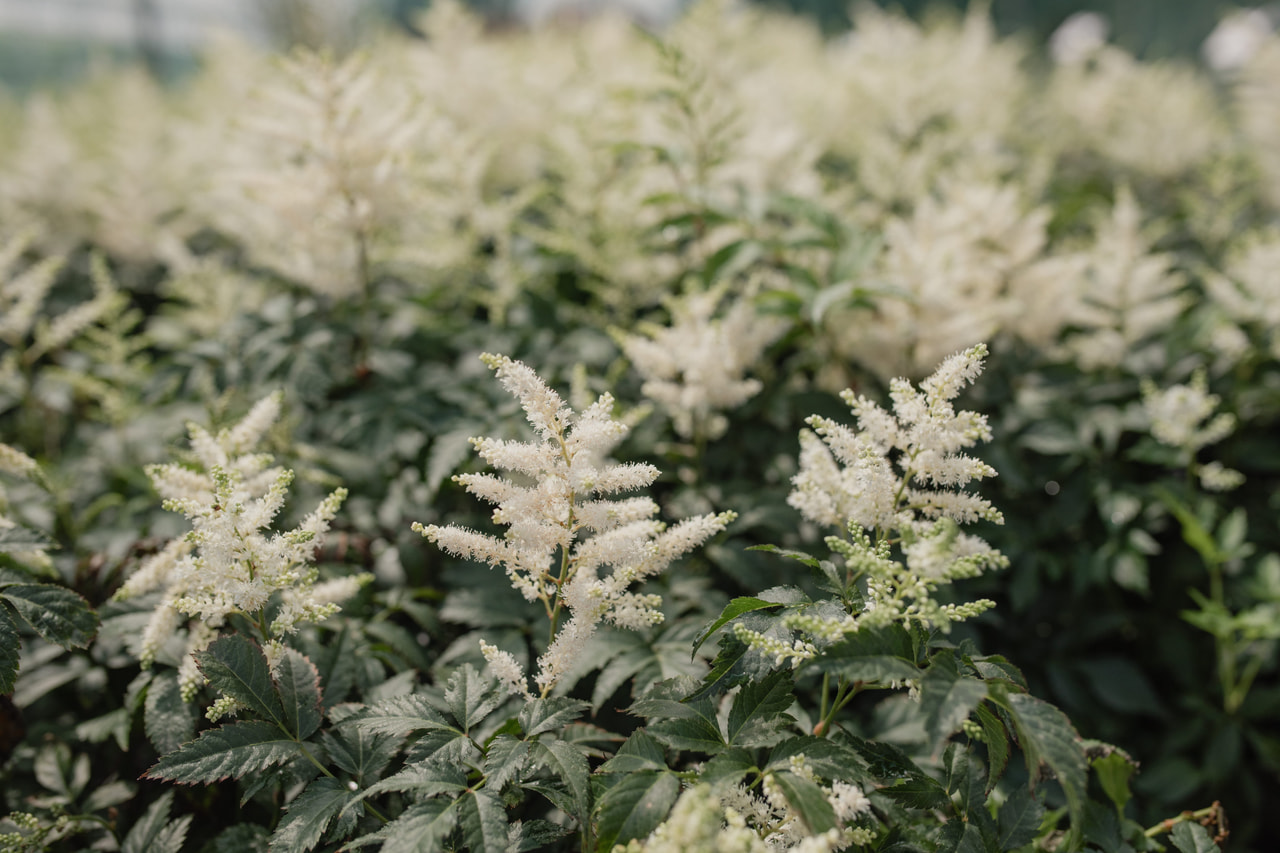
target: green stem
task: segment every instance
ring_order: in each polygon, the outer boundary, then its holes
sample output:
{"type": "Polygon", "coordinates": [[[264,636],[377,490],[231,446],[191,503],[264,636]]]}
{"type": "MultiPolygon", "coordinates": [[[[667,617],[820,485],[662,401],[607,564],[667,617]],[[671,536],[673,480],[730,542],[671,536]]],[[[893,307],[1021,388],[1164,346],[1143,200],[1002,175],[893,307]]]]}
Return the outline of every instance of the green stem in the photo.
{"type": "Polygon", "coordinates": [[[1212,818],[1217,822],[1221,811],[1221,804],[1216,803],[1212,805],[1195,811],[1184,811],[1177,817],[1164,820],[1144,831],[1144,835],[1148,838],[1153,838],[1161,834],[1170,832],[1178,823],[1190,821],[1199,821],[1205,818],[1212,818]]]}
{"type": "Polygon", "coordinates": [[[824,736],[826,731],[825,720],[828,704],[829,678],[829,673],[824,673],[823,678],[820,704],[819,725],[824,736]]]}
{"type": "MultiPolygon", "coordinates": [[[[1229,714],[1233,714],[1243,700],[1243,695],[1239,694],[1239,684],[1236,671],[1236,652],[1234,639],[1215,632],[1214,639],[1220,685],[1223,696],[1223,708],[1229,714]]],[[[1221,564],[1216,561],[1205,561],[1210,577],[1210,599],[1217,608],[1225,609],[1225,592],[1221,564]]]]}
{"type": "Polygon", "coordinates": [[[837,688],[836,695],[829,708],[825,708],[825,691],[826,681],[824,675],[824,689],[823,704],[825,709],[821,720],[815,728],[815,734],[824,737],[830,732],[832,723],[837,713],[841,710],[862,690],[863,682],[859,681],[847,682],[842,677],[837,688]]]}

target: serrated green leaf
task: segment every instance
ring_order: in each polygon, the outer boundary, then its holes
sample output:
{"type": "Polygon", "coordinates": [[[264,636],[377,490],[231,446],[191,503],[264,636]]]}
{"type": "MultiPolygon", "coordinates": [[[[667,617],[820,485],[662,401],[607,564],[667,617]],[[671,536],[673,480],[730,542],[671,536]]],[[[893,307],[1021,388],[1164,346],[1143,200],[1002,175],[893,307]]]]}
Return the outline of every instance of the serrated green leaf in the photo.
{"type": "Polygon", "coordinates": [[[377,779],[403,743],[403,738],[390,735],[375,734],[355,727],[347,727],[339,731],[327,731],[322,734],[322,739],[331,761],[340,769],[352,775],[362,784],[371,779],[377,779]]]}
{"type": "Polygon", "coordinates": [[[915,661],[914,649],[909,633],[898,624],[872,629],[863,629],[845,636],[835,643],[821,650],[809,665],[821,672],[839,675],[847,679],[872,683],[885,683],[920,678],[921,672],[915,661]]]}
{"type": "Polygon", "coordinates": [[[748,751],[740,748],[732,748],[715,756],[704,764],[702,771],[699,775],[699,781],[714,785],[724,781],[730,781],[735,783],[748,774],[756,770],[756,763],[748,751]]]}
{"type": "Polygon", "coordinates": [[[272,680],[270,666],[260,647],[252,640],[240,633],[217,638],[203,651],[195,653],[196,662],[212,688],[236,700],[260,716],[288,730],[282,705],[272,680]]]}
{"type": "Polygon", "coordinates": [[[766,771],[789,769],[791,756],[803,755],[807,767],[823,778],[834,780],[855,780],[862,776],[862,761],[857,753],[849,747],[826,738],[805,735],[791,738],[775,746],[765,767],[766,771]]]}
{"type": "MultiPolygon", "coordinates": [[[[753,597],[739,597],[731,600],[717,619],[712,622],[701,631],[695,639],[691,654],[695,654],[707,639],[726,624],[744,614],[758,610],[783,606],[778,602],[773,602],[753,597]]],[[[770,546],[757,546],[756,550],[780,550],[770,546]]]]}
{"type": "Polygon", "coordinates": [[[0,553],[10,553],[49,550],[52,546],[52,542],[46,537],[38,532],[22,526],[0,527],[0,553]]]}
{"type": "Polygon", "coordinates": [[[841,737],[860,755],[867,764],[870,773],[878,778],[887,779],[904,778],[920,774],[920,770],[910,758],[898,747],[883,741],[867,741],[844,732],[841,737]]]}
{"type": "Polygon", "coordinates": [[[1104,791],[1116,806],[1117,810],[1122,814],[1128,801],[1133,797],[1129,787],[1129,780],[1136,771],[1137,767],[1118,750],[1091,762],[1095,775],[1104,791]]]}
{"type": "Polygon", "coordinates": [[[774,673],[762,681],[749,683],[743,687],[735,699],[728,716],[726,738],[727,744],[737,746],[762,746],[761,732],[767,728],[769,737],[777,734],[777,726],[769,724],[787,724],[792,720],[780,716],[795,702],[793,679],[790,672],[784,670],[774,673]]]}
{"type": "Polygon", "coordinates": [[[1034,840],[1037,835],[1045,813],[1045,807],[1038,797],[1026,786],[1019,786],[1009,796],[998,811],[998,840],[1001,850],[1012,850],[1024,846],[1034,840]]]}
{"type": "Polygon", "coordinates": [[[116,780],[94,786],[83,799],[83,807],[86,813],[96,812],[120,805],[134,798],[137,793],[136,786],[129,782],[122,780],[116,780]]]}
{"type": "Polygon", "coordinates": [[[349,622],[344,624],[332,641],[320,646],[319,653],[311,656],[320,674],[324,707],[326,710],[345,699],[347,694],[355,682],[357,658],[355,650],[355,641],[349,622]]]}
{"type": "Polygon", "coordinates": [[[1003,704],[1014,722],[1032,783],[1040,779],[1042,762],[1052,769],[1067,798],[1068,808],[1073,825],[1079,825],[1083,815],[1086,781],[1086,760],[1079,736],[1064,713],[1052,705],[1028,694],[1008,694],[1003,704]]]}
{"type": "Polygon", "coordinates": [[[505,691],[498,690],[493,682],[485,678],[470,665],[465,665],[450,676],[445,692],[444,697],[457,723],[464,732],[469,732],[471,728],[489,715],[506,697],[505,691]]]}
{"type": "Polygon", "coordinates": [[[746,550],[752,551],[760,551],[774,553],[784,557],[798,561],[811,568],[818,568],[820,560],[804,552],[788,549],[781,548],[771,544],[764,544],[749,547],[746,550]]]}
{"type": "Polygon", "coordinates": [[[511,824],[509,846],[516,853],[525,853],[529,851],[548,849],[554,847],[556,842],[570,834],[573,830],[544,820],[536,819],[527,821],[515,821],[511,824]]]}
{"type": "Polygon", "coordinates": [[[610,658],[601,668],[596,677],[592,692],[591,707],[596,711],[625,684],[633,681],[634,677],[652,661],[653,657],[651,651],[646,645],[642,645],[644,639],[631,632],[626,632],[635,638],[637,647],[610,658]]]}
{"type": "Polygon", "coordinates": [[[1209,835],[1206,829],[1198,823],[1183,821],[1175,825],[1170,835],[1170,841],[1182,853],[1220,853],[1220,848],[1209,835]]]}
{"type": "Polygon", "coordinates": [[[193,815],[184,815],[167,824],[157,833],[150,846],[146,848],[147,853],[179,853],[185,843],[193,815]]]}
{"type": "Polygon", "coordinates": [[[934,657],[921,682],[920,701],[921,710],[925,716],[925,728],[930,740],[931,753],[936,755],[945,741],[957,730],[987,695],[987,685],[983,681],[960,673],[954,655],[945,652],[934,657]]]}
{"type": "Polygon", "coordinates": [[[328,777],[320,777],[310,782],[302,793],[288,805],[285,815],[270,839],[269,850],[273,853],[300,853],[311,850],[319,842],[330,825],[347,807],[358,799],[358,794],[352,791],[341,781],[328,777]]]}
{"type": "Polygon", "coordinates": [[[945,788],[933,778],[920,774],[915,774],[905,778],[901,778],[892,785],[881,787],[879,791],[904,807],[916,809],[931,809],[944,807],[951,802],[945,788]]]}
{"type": "Polygon", "coordinates": [[[597,809],[598,821],[597,851],[611,851],[616,843],[624,845],[631,840],[648,836],[667,816],[679,793],[679,780],[673,773],[645,771],[624,776],[621,781],[602,795],[597,809]]]}
{"type": "Polygon", "coordinates": [[[423,483],[427,491],[426,499],[431,500],[441,485],[463,462],[469,458],[473,450],[470,440],[478,431],[476,426],[470,425],[436,435],[428,452],[423,474],[423,483]]]}
{"type": "Polygon", "coordinates": [[[415,741],[406,756],[406,762],[428,761],[433,762],[450,762],[460,766],[478,769],[483,756],[478,746],[467,736],[451,729],[426,732],[415,741]]]}
{"type": "Polygon", "coordinates": [[[591,707],[588,703],[564,697],[557,697],[548,699],[535,699],[526,703],[519,713],[517,719],[526,737],[531,737],[558,729],[578,718],[591,707]]]}
{"type": "Polygon", "coordinates": [[[613,757],[600,766],[598,772],[603,774],[614,773],[627,773],[645,770],[663,771],[668,770],[663,749],[644,729],[638,729],[624,742],[613,757]]]}
{"type": "Polygon", "coordinates": [[[992,849],[986,842],[978,825],[970,822],[956,822],[963,827],[957,844],[954,849],[954,853],[992,853],[992,849]]]}
{"type": "Polygon", "coordinates": [[[128,750],[128,734],[132,721],[132,716],[127,708],[119,708],[99,717],[77,724],[74,731],[78,739],[92,743],[99,743],[113,737],[123,752],[128,750]]]}
{"type": "Polygon", "coordinates": [[[505,785],[518,774],[529,754],[529,742],[507,735],[501,735],[493,740],[487,748],[482,770],[486,779],[486,788],[499,793],[505,785]]]}
{"type": "Polygon", "coordinates": [[[688,750],[714,754],[722,750],[726,745],[718,728],[715,724],[701,717],[672,719],[661,720],[650,724],[647,728],[651,735],[661,742],[675,749],[688,750]]]}
{"type": "MultiPolygon", "coordinates": [[[[748,647],[731,632],[723,633],[718,642],[720,650],[713,662],[711,672],[706,675],[698,689],[690,694],[687,701],[710,699],[717,697],[736,685],[762,680],[779,668],[774,659],[748,647]]],[[[751,612],[739,617],[743,626],[751,630],[767,634],[774,628],[781,615],[773,613],[751,612]]]]}
{"type": "Polygon", "coordinates": [[[560,740],[545,742],[540,740],[531,746],[531,754],[536,761],[550,770],[568,790],[571,808],[564,810],[585,826],[591,810],[591,794],[589,778],[589,766],[585,756],[575,745],[560,740]]]}
{"type": "Polygon", "coordinates": [[[1004,725],[997,715],[984,702],[976,708],[976,715],[983,731],[983,741],[986,746],[989,769],[987,788],[988,795],[1002,777],[1008,766],[1010,757],[1009,737],[1004,725]]]}
{"type": "Polygon", "coordinates": [[[50,584],[13,584],[0,588],[0,596],[44,639],[69,649],[87,647],[97,632],[99,621],[97,615],[83,598],[66,588],[50,584]]]}
{"type": "Polygon", "coordinates": [[[77,798],[89,780],[90,770],[88,754],[73,755],[69,746],[59,741],[43,745],[37,754],[33,767],[37,781],[45,788],[69,800],[77,798]]]}
{"type": "Polygon", "coordinates": [[[395,735],[405,735],[417,730],[445,731],[459,735],[463,733],[447,723],[424,694],[412,694],[390,698],[365,708],[357,714],[342,721],[341,726],[351,725],[372,733],[395,735]]]}
{"type": "Polygon", "coordinates": [[[268,853],[268,834],[265,828],[251,824],[238,824],[220,833],[208,846],[202,853],[268,853]]]}
{"type": "Polygon", "coordinates": [[[437,796],[443,794],[458,794],[467,789],[467,776],[460,766],[451,763],[439,762],[422,762],[412,764],[389,777],[378,782],[362,791],[362,795],[365,799],[388,791],[401,792],[412,792],[423,798],[437,796]]]}
{"type": "Polygon", "coordinates": [[[773,773],[773,779],[787,802],[796,813],[811,834],[821,834],[838,825],[835,813],[823,790],[815,783],[795,774],[785,771],[773,773]]]}
{"type": "Polygon", "coordinates": [[[689,696],[696,684],[692,679],[677,678],[657,683],[628,709],[630,714],[652,718],[662,717],[681,718],[700,718],[713,721],[717,718],[713,706],[710,700],[689,696]]]}
{"type": "Polygon", "coordinates": [[[379,641],[413,667],[423,671],[430,670],[430,662],[423,651],[421,643],[405,628],[392,622],[384,621],[372,621],[364,624],[364,631],[366,635],[379,641]]]}
{"type": "Polygon", "coordinates": [[[474,853],[505,853],[508,843],[507,821],[505,811],[497,798],[484,791],[470,791],[458,800],[459,822],[467,848],[474,853]]]}
{"type": "Polygon", "coordinates": [[[7,695],[13,692],[19,667],[20,640],[17,626],[7,606],[0,600],[0,695],[7,695]]]}
{"type": "Polygon", "coordinates": [[[1025,677],[1019,668],[1000,655],[994,655],[983,658],[973,659],[973,666],[983,678],[989,681],[1009,681],[1026,691],[1027,685],[1025,677]]]}
{"type": "Polygon", "coordinates": [[[353,848],[382,843],[380,853],[434,853],[446,849],[446,842],[458,822],[458,800],[431,799],[411,806],[397,818],[375,832],[350,842],[345,846],[353,848]]]}
{"type": "Polygon", "coordinates": [[[198,739],[163,757],[143,775],[147,778],[189,784],[203,783],[208,784],[228,778],[238,778],[282,764],[301,755],[301,746],[273,723],[262,721],[241,721],[203,732],[198,739]]]}
{"type": "Polygon", "coordinates": [[[144,707],[144,729],[147,737],[160,755],[165,755],[194,738],[196,719],[194,706],[182,700],[176,673],[168,673],[155,676],[148,687],[144,707]]]}
{"type": "Polygon", "coordinates": [[[156,837],[169,821],[169,809],[173,807],[173,790],[168,790],[147,807],[147,810],[124,838],[124,843],[120,845],[120,853],[147,853],[156,837]]]}
{"type": "Polygon", "coordinates": [[[979,762],[971,760],[969,750],[962,744],[953,743],[948,745],[943,762],[946,775],[946,787],[960,813],[968,820],[973,821],[985,815],[985,770],[979,762]],[[982,815],[978,815],[977,811],[982,811],[982,815]]]}
{"type": "MultiPolygon", "coordinates": [[[[141,818],[135,823],[121,845],[120,853],[177,853],[185,836],[186,826],[190,821],[190,815],[179,822],[182,828],[182,838],[178,838],[176,846],[160,847],[173,800],[173,792],[166,791],[150,805],[141,818]]],[[[173,839],[171,833],[169,842],[171,846],[173,839]]]]}
{"type": "Polygon", "coordinates": [[[291,648],[286,648],[275,671],[275,680],[286,728],[300,739],[306,739],[319,728],[321,720],[321,697],[318,671],[308,658],[291,648]]]}

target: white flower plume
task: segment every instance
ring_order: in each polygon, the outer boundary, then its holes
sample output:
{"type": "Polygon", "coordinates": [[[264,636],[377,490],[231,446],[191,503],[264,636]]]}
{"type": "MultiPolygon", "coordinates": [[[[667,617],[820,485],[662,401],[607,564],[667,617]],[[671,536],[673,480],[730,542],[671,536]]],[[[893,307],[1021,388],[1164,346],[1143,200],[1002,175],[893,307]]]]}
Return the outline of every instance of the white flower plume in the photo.
{"type": "Polygon", "coordinates": [[[814,432],[801,432],[800,468],[787,501],[807,519],[824,526],[848,527],[852,540],[829,537],[827,543],[844,557],[852,576],[866,578],[866,607],[840,630],[855,630],[859,624],[886,624],[893,621],[918,622],[946,629],[951,622],[971,617],[993,605],[988,601],[943,606],[932,600],[932,592],[943,584],[1007,565],[1007,559],[978,537],[960,532],[960,525],[982,520],[1002,523],[1002,515],[987,499],[963,490],[970,482],[996,476],[994,468],[962,451],[992,436],[985,416],[971,411],[956,411],[952,401],[981,373],[987,348],[980,344],[946,359],[918,388],[902,378],[891,382],[892,413],[870,400],[846,390],[842,396],[856,417],[857,429],[817,415],[807,419],[814,432]],[[889,542],[897,541],[902,559],[894,560],[889,542]]]}
{"type": "Polygon", "coordinates": [[[661,406],[669,415],[678,434],[686,438],[697,436],[715,440],[726,431],[728,424],[721,412],[741,405],[761,390],[761,381],[744,376],[786,328],[785,320],[759,316],[748,298],[738,299],[719,319],[714,316],[724,296],[723,287],[690,296],[673,306],[671,326],[643,326],[640,334],[621,336],[620,343],[626,355],[645,380],[641,392],[661,406]]]}
{"type": "Polygon", "coordinates": [[[191,654],[207,646],[232,614],[244,614],[258,629],[267,652],[278,651],[281,638],[295,631],[299,623],[322,620],[337,611],[339,601],[355,593],[367,575],[316,586],[317,570],[311,565],[316,551],[347,492],[337,488],[293,530],[275,533],[270,529],[285,500],[293,472],[271,465],[270,455],[249,453],[279,416],[281,395],[276,393],[259,402],[238,424],[215,435],[194,424],[188,425],[197,468],[171,464],[153,466],[147,471],[166,508],[183,513],[191,522],[192,530],[145,561],[115,595],[122,600],[162,588],[164,595],[143,635],[139,657],[147,667],[170,637],[189,619],[183,677],[184,695],[190,698],[200,682],[191,654]],[[276,595],[282,604],[268,622],[266,604],[276,595]]]}
{"type": "MultiPolygon", "coordinates": [[[[495,505],[492,520],[509,528],[503,538],[454,525],[413,525],[413,529],[451,555],[503,567],[512,584],[528,601],[541,601],[552,623],[552,637],[534,680],[545,697],[577,658],[603,620],[635,630],[662,621],[661,597],[630,592],[631,586],[664,571],[673,561],[707,541],[736,517],[732,511],[687,519],[669,528],[654,518],[659,507],[647,497],[611,498],[605,496],[647,488],[660,474],[652,464],[612,464],[606,457],[626,434],[625,425],[612,419],[613,399],[607,392],[579,414],[574,412],[530,367],[507,357],[487,354],[482,357],[506,390],[518,399],[540,440],[526,443],[477,437],[471,441],[483,459],[497,469],[521,475],[520,483],[489,473],[457,475],[454,479],[472,494],[495,505]],[[560,626],[560,616],[567,610],[569,618],[560,626]]],[[[514,693],[527,691],[526,677],[513,657],[490,646],[483,651],[493,670],[514,693]]]]}

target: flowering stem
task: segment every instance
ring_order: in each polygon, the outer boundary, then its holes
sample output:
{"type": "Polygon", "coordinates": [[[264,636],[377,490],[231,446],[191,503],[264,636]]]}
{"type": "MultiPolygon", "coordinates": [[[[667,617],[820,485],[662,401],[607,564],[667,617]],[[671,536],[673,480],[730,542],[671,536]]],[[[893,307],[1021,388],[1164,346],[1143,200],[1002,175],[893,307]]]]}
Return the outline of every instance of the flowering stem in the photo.
{"type": "Polygon", "coordinates": [[[1207,820],[1221,827],[1223,814],[1221,804],[1216,802],[1210,806],[1194,811],[1185,811],[1176,817],[1161,821],[1156,825],[1145,830],[1144,835],[1148,838],[1153,838],[1163,833],[1171,832],[1174,826],[1183,822],[1190,821],[1203,822],[1207,820]]]}
{"type": "Polygon", "coordinates": [[[825,737],[830,733],[832,723],[837,713],[841,710],[861,691],[864,684],[861,680],[849,683],[842,677],[837,687],[836,695],[828,709],[826,705],[826,690],[828,683],[827,676],[824,674],[824,687],[823,691],[821,719],[814,730],[814,734],[820,737],[825,737]]]}

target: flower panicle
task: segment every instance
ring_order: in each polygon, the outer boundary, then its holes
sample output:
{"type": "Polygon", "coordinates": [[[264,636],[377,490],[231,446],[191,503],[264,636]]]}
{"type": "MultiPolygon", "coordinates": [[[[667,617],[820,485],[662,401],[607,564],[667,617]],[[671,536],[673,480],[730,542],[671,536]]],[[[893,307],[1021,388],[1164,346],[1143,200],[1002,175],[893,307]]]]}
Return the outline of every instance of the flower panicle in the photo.
{"type": "MultiPolygon", "coordinates": [[[[979,521],[1003,523],[1003,515],[987,500],[965,489],[970,483],[998,476],[994,467],[963,450],[992,437],[985,415],[955,409],[954,401],[981,373],[989,350],[982,343],[948,357],[917,387],[904,378],[890,382],[890,410],[848,389],[841,395],[853,414],[857,427],[814,415],[806,421],[811,431],[801,432],[800,466],[787,502],[813,523],[844,527],[849,538],[829,537],[827,545],[844,558],[850,577],[866,584],[866,599],[854,619],[857,624],[917,623],[948,630],[951,623],[983,612],[990,602],[941,606],[931,598],[940,586],[1007,566],[1008,560],[978,537],[961,533],[959,526],[979,521]]],[[[810,636],[821,637],[825,627],[816,624],[810,636]]]]}
{"type": "MultiPolygon", "coordinates": [[[[458,526],[414,523],[412,528],[450,555],[503,568],[514,588],[530,602],[541,602],[553,624],[549,646],[539,659],[533,681],[545,697],[581,655],[601,621],[638,631],[663,621],[660,596],[635,592],[630,587],[665,570],[668,566],[724,529],[736,516],[730,512],[688,518],[668,527],[656,519],[659,508],[651,498],[626,494],[646,488],[660,476],[660,470],[647,463],[613,463],[606,458],[628,430],[625,423],[614,419],[615,400],[607,392],[577,413],[528,366],[504,356],[486,354],[481,357],[508,392],[518,398],[538,440],[526,442],[479,437],[470,440],[479,455],[495,469],[522,475],[520,483],[490,472],[461,474],[453,478],[471,494],[494,505],[492,520],[508,529],[501,537],[458,526]]],[[[495,650],[486,652],[486,658],[505,683],[515,685],[512,663],[495,650]]]]}
{"type": "Polygon", "coordinates": [[[186,632],[179,676],[184,698],[190,700],[203,682],[192,656],[216,638],[230,616],[243,613],[260,632],[259,641],[279,659],[284,648],[279,639],[293,633],[299,624],[327,619],[372,576],[364,575],[317,584],[320,572],[311,564],[348,492],[343,488],[334,489],[293,530],[272,530],[294,477],[292,470],[270,466],[270,456],[250,452],[279,416],[282,398],[278,392],[258,402],[239,423],[214,435],[196,424],[188,429],[198,467],[170,464],[150,466],[148,473],[166,508],[186,515],[193,529],[142,563],[115,595],[119,600],[162,589],[163,595],[142,636],[138,653],[144,666],[150,666],[174,636],[186,632]],[[280,607],[266,607],[274,597],[280,607]]]}

